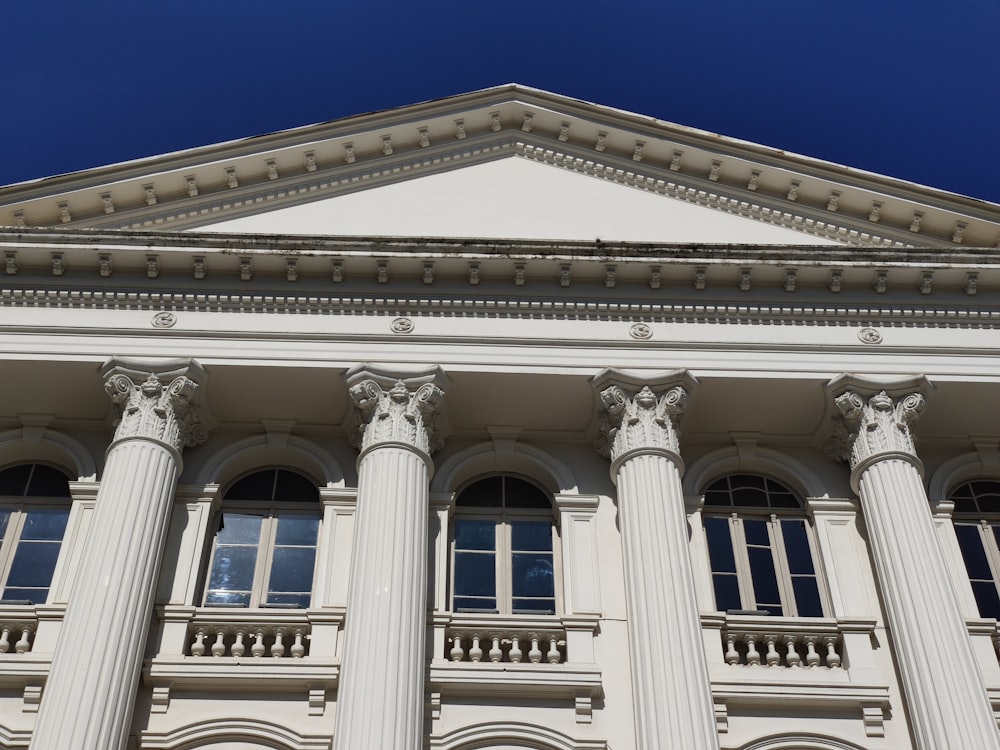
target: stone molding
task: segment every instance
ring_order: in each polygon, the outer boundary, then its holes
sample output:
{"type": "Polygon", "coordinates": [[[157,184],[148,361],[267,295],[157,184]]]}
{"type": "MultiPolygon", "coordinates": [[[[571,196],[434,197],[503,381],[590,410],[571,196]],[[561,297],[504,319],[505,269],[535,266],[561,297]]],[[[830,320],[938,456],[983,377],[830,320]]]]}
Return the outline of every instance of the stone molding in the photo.
{"type": "Polygon", "coordinates": [[[609,368],[598,374],[591,381],[600,401],[598,410],[600,425],[594,444],[598,453],[612,460],[612,476],[627,458],[640,452],[666,452],[679,467],[683,466],[679,454],[679,437],[680,423],[689,394],[698,381],[685,370],[677,370],[648,378],[640,377],[609,368]]]}
{"type": "Polygon", "coordinates": [[[442,447],[444,441],[437,424],[438,408],[445,394],[446,378],[440,367],[410,373],[377,368],[364,363],[350,370],[345,375],[350,397],[353,402],[355,423],[349,434],[350,443],[360,449],[362,456],[373,448],[387,444],[396,444],[408,447],[427,457],[442,447]]]}
{"type": "Polygon", "coordinates": [[[163,443],[179,453],[185,447],[195,447],[208,439],[208,426],[201,413],[201,390],[207,382],[209,374],[194,360],[170,360],[159,362],[112,358],[105,362],[101,369],[105,390],[113,404],[115,435],[112,445],[128,438],[147,438],[163,443]]]}

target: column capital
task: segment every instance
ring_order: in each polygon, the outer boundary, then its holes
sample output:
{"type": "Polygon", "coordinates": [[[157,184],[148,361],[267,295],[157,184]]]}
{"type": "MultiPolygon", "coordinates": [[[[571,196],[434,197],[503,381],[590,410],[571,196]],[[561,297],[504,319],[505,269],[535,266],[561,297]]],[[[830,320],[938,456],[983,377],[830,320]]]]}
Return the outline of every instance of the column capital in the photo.
{"type": "Polygon", "coordinates": [[[448,381],[440,367],[425,368],[414,370],[373,366],[366,363],[352,368],[344,375],[354,407],[355,425],[349,436],[350,442],[364,453],[377,445],[394,443],[407,446],[428,457],[443,445],[443,438],[438,428],[437,415],[448,381]]]}
{"type": "Polygon", "coordinates": [[[922,375],[885,379],[843,373],[829,382],[825,387],[834,401],[836,430],[824,443],[823,449],[826,454],[838,460],[849,462],[852,470],[852,484],[856,484],[856,478],[872,461],[890,457],[901,458],[921,467],[915,448],[915,439],[911,426],[922,414],[926,405],[926,399],[933,391],[933,385],[922,375]]]}
{"type": "Polygon", "coordinates": [[[679,446],[679,429],[687,398],[698,382],[687,370],[676,370],[648,376],[641,376],[609,368],[597,374],[591,381],[598,398],[599,431],[595,441],[595,450],[612,460],[612,476],[616,475],[621,462],[637,452],[659,452],[669,454],[680,467],[679,446]]]}
{"type": "Polygon", "coordinates": [[[209,375],[198,362],[192,359],[142,360],[126,358],[110,358],[103,363],[100,370],[106,392],[111,399],[115,415],[115,431],[114,442],[129,438],[146,438],[160,442],[179,452],[185,447],[194,447],[207,439],[212,420],[202,402],[209,375]]]}

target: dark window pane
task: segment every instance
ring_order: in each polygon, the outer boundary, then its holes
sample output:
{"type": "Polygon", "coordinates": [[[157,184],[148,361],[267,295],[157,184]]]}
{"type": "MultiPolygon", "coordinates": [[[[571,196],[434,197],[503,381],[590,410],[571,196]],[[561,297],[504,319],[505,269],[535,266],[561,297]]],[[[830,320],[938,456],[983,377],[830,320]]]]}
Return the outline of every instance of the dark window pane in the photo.
{"type": "Polygon", "coordinates": [[[815,576],[793,576],[792,583],[798,615],[802,617],[823,617],[823,611],[815,576]]]}
{"type": "Polygon", "coordinates": [[[12,467],[0,472],[0,494],[8,496],[22,497],[25,493],[32,466],[28,464],[12,467]]]}
{"type": "Polygon", "coordinates": [[[206,606],[218,605],[237,606],[248,607],[250,602],[250,592],[222,591],[211,591],[206,595],[205,602],[206,606]]]}
{"type": "Polygon", "coordinates": [[[1000,619],[1000,600],[995,584],[989,581],[973,581],[972,586],[979,610],[981,616],[984,617],[1000,619]]]}
{"type": "Polygon", "coordinates": [[[780,606],[780,600],[771,550],[762,548],[749,548],[748,553],[755,596],[758,608],[771,610],[775,604],[780,606]]]}
{"type": "Polygon", "coordinates": [[[554,599],[514,599],[512,609],[514,614],[526,613],[543,614],[555,614],[555,606],[554,599]]]}
{"type": "Polygon", "coordinates": [[[713,574],[713,582],[714,586],[717,610],[724,611],[732,609],[742,609],[738,580],[735,574],[713,574]]]}
{"type": "Polygon", "coordinates": [[[28,512],[21,534],[21,540],[38,540],[61,541],[65,531],[70,509],[50,508],[48,509],[34,509],[28,512]]]}
{"type": "Polygon", "coordinates": [[[496,538],[496,522],[491,520],[479,520],[457,519],[455,523],[455,548],[463,550],[483,550],[490,551],[495,550],[496,538]]]}
{"type": "Polygon", "coordinates": [[[732,505],[731,496],[728,489],[720,490],[714,490],[710,489],[705,491],[705,504],[712,506],[723,506],[728,507],[732,505]]]}
{"type": "Polygon", "coordinates": [[[266,470],[249,475],[236,482],[224,495],[225,500],[239,500],[272,501],[273,493],[276,470],[266,470]]]}
{"type": "Polygon", "coordinates": [[[309,594],[296,594],[286,593],[276,594],[270,593],[267,598],[266,604],[271,605],[277,605],[295,608],[308,608],[311,598],[309,594]]]}
{"type": "Polygon", "coordinates": [[[216,549],[208,589],[216,590],[249,591],[252,587],[257,554],[257,548],[253,546],[231,546],[219,545],[216,549]]]}
{"type": "Polygon", "coordinates": [[[515,521],[511,523],[512,529],[512,549],[516,551],[552,551],[552,524],[547,521],[515,521]]]}
{"type": "Polygon", "coordinates": [[[983,546],[978,525],[956,524],[955,530],[970,579],[992,580],[993,576],[983,546]]]}
{"type": "Polygon", "coordinates": [[[514,597],[554,597],[554,580],[553,563],[551,554],[527,554],[519,553],[512,556],[512,592],[514,597]]]}
{"type": "Polygon", "coordinates": [[[68,478],[61,472],[53,468],[42,465],[35,465],[26,494],[35,497],[70,497],[68,478]]]}
{"type": "Polygon", "coordinates": [[[278,501],[296,501],[301,502],[318,501],[319,497],[318,489],[312,481],[296,473],[285,470],[278,470],[274,499],[278,501]]]}
{"type": "Polygon", "coordinates": [[[722,518],[707,517],[704,519],[712,572],[735,572],[736,568],[728,519],[722,518]]]}
{"type": "Polygon", "coordinates": [[[740,507],[767,507],[767,501],[766,496],[762,491],[751,489],[739,488],[741,489],[734,489],[732,495],[732,500],[734,505],[740,507]]]}
{"type": "Polygon", "coordinates": [[[815,573],[804,520],[797,519],[795,520],[785,520],[781,522],[782,533],[789,570],[793,574],[811,574],[815,573]]]}
{"type": "Polygon", "coordinates": [[[280,547],[275,549],[271,569],[268,590],[280,592],[311,592],[316,551],[314,548],[288,547],[280,547]]]}
{"type": "Polygon", "coordinates": [[[752,475],[739,475],[731,477],[731,483],[734,488],[749,488],[763,490],[767,487],[769,488],[774,484],[763,477],[752,475]]]}
{"type": "Polygon", "coordinates": [[[752,545],[771,546],[768,530],[768,522],[761,520],[745,519],[743,522],[744,533],[748,544],[752,545]]]}
{"type": "Polygon", "coordinates": [[[262,516],[256,515],[227,512],[223,514],[221,527],[217,535],[217,543],[222,544],[251,544],[256,545],[259,541],[262,520],[262,516]]]}
{"type": "Polygon", "coordinates": [[[509,508],[538,508],[551,509],[551,503],[547,495],[532,484],[520,479],[505,476],[504,480],[505,490],[505,506],[509,508]]]}
{"type": "Polygon", "coordinates": [[[1,543],[6,534],[7,529],[9,522],[11,511],[3,509],[0,509],[0,543],[1,543]]]}
{"type": "Polygon", "coordinates": [[[2,598],[6,600],[24,600],[29,601],[33,604],[44,604],[47,599],[49,588],[27,588],[7,587],[3,593],[2,598]]]}
{"type": "Polygon", "coordinates": [[[801,507],[799,502],[795,495],[788,493],[780,492],[782,493],[772,493],[769,495],[770,501],[770,506],[776,508],[799,508],[801,507]]]}
{"type": "Polygon", "coordinates": [[[494,554],[455,552],[454,591],[456,596],[475,596],[496,597],[496,575],[495,558],[494,554]]]}
{"type": "Polygon", "coordinates": [[[277,520],[276,545],[285,545],[315,546],[317,542],[319,523],[319,517],[291,514],[283,514],[277,520]]]}
{"type": "Polygon", "coordinates": [[[6,584],[12,587],[49,587],[61,546],[60,542],[21,542],[17,546],[9,575],[6,584]]]}
{"type": "Polygon", "coordinates": [[[495,598],[483,598],[455,597],[453,604],[455,611],[472,611],[495,612],[497,611],[495,598]]]}
{"type": "Polygon", "coordinates": [[[502,478],[498,476],[484,479],[476,482],[464,490],[456,500],[456,505],[462,507],[501,507],[502,501],[502,478]]]}

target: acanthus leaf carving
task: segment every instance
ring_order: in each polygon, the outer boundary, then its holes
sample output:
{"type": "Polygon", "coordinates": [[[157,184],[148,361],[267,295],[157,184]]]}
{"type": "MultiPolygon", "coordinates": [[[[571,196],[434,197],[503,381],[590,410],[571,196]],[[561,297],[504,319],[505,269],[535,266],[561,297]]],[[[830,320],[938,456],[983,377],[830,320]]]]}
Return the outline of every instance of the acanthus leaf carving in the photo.
{"type": "Polygon", "coordinates": [[[678,384],[657,394],[648,384],[635,391],[630,392],[620,385],[612,385],[599,392],[602,405],[600,416],[600,428],[595,441],[595,450],[614,461],[632,450],[647,448],[660,449],[679,455],[679,435],[680,423],[688,397],[688,390],[678,384]]]}
{"type": "Polygon", "coordinates": [[[835,433],[824,444],[824,451],[832,457],[849,462],[852,469],[867,460],[882,454],[905,454],[916,458],[915,439],[911,426],[922,414],[926,405],[926,398],[920,392],[913,392],[894,398],[884,390],[869,396],[849,389],[835,399],[836,408],[840,412],[835,433]]]}
{"type": "Polygon", "coordinates": [[[175,377],[165,387],[156,374],[151,372],[145,380],[138,382],[128,375],[119,372],[111,375],[105,380],[105,390],[112,402],[115,413],[115,440],[133,437],[144,437],[161,441],[179,451],[184,447],[193,447],[207,440],[207,430],[200,417],[195,398],[199,385],[192,379],[182,375],[175,377]]]}
{"type": "Polygon", "coordinates": [[[363,451],[381,443],[404,443],[429,456],[444,445],[437,425],[437,411],[445,392],[434,383],[425,383],[412,389],[404,380],[398,380],[387,390],[373,380],[368,379],[351,386],[349,391],[356,408],[359,422],[350,435],[351,444],[363,451]]]}

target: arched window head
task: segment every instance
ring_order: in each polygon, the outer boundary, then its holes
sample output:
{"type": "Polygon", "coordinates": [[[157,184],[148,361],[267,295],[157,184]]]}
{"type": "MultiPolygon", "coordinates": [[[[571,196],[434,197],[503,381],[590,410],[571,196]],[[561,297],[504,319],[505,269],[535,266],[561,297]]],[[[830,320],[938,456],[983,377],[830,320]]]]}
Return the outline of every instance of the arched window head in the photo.
{"type": "Polygon", "coordinates": [[[0,581],[3,585],[2,600],[11,603],[41,604],[46,602],[70,512],[69,479],[61,472],[51,467],[39,464],[23,464],[0,471],[0,581]]]}
{"type": "Polygon", "coordinates": [[[453,526],[452,563],[452,606],[455,611],[510,614],[554,614],[556,610],[556,584],[557,542],[550,497],[535,485],[517,477],[504,475],[485,478],[468,486],[458,495],[453,526]]]}
{"type": "Polygon", "coordinates": [[[991,479],[980,479],[967,482],[955,489],[950,498],[954,505],[954,526],[981,617],[1000,618],[1000,596],[998,592],[1000,577],[1000,481],[991,479]]]}
{"type": "Polygon", "coordinates": [[[242,477],[224,493],[219,527],[214,542],[204,600],[205,606],[238,607],[306,608],[310,605],[321,511],[318,490],[312,481],[296,473],[282,469],[269,469],[242,477]]]}
{"type": "Polygon", "coordinates": [[[812,530],[806,518],[801,502],[794,492],[773,479],[757,475],[739,474],[721,477],[705,490],[704,519],[717,609],[725,611],[753,611],[776,616],[822,616],[824,612],[816,571],[812,530]]]}

